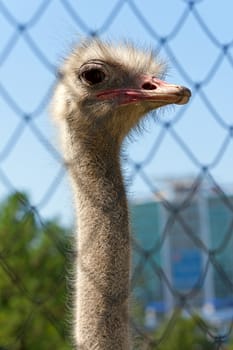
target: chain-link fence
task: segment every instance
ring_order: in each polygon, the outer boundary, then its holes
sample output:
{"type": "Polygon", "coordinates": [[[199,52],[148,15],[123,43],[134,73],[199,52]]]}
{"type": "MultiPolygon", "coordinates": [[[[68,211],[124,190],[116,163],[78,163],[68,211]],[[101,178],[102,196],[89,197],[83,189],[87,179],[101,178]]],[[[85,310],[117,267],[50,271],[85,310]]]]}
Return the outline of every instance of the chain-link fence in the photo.
{"type": "MultiPolygon", "coordinates": [[[[47,109],[56,76],[56,68],[59,60],[58,55],[67,44],[67,35],[77,42],[76,31],[85,36],[118,38],[126,34],[134,41],[146,39],[154,49],[167,58],[174,69],[172,73],[173,80],[189,87],[193,95],[191,102],[182,108],[170,111],[169,116],[160,116],[146,137],[129,148],[124,163],[128,167],[127,180],[136,197],[145,194],[159,206],[158,220],[162,221],[158,236],[154,227],[150,232],[154,232],[154,242],[148,249],[139,238],[148,230],[137,232],[133,245],[136,256],[132,273],[132,293],[138,301],[133,306],[131,321],[140,349],[166,349],[166,342],[174,333],[181,315],[195,324],[191,331],[200,333],[211,344],[209,348],[224,349],[230,346],[233,313],[231,309],[233,289],[233,275],[230,267],[233,227],[233,207],[230,187],[224,183],[231,183],[233,120],[231,112],[233,67],[233,45],[231,17],[232,6],[228,0],[217,5],[208,0],[198,1],[144,1],[122,0],[113,2],[101,1],[96,5],[66,0],[45,0],[23,5],[18,1],[9,2],[0,0],[0,75],[1,144],[0,155],[0,192],[3,197],[13,193],[7,205],[2,206],[0,264],[3,291],[0,295],[0,324],[6,324],[3,335],[0,328],[0,349],[22,349],[37,348],[29,338],[31,332],[39,349],[70,348],[68,316],[64,316],[64,310],[69,309],[64,293],[67,273],[65,265],[75,253],[66,237],[67,230],[61,228],[61,224],[47,220],[58,211],[67,215],[69,209],[68,198],[64,196],[66,172],[62,159],[55,147],[49,125],[47,109]],[[189,240],[187,247],[193,251],[195,264],[200,264],[200,270],[185,292],[176,280],[179,272],[175,271],[173,279],[171,251],[184,240],[189,240]],[[225,306],[225,315],[220,306],[217,320],[201,317],[198,311],[205,301],[212,305],[207,297],[215,297],[210,293],[211,275],[216,274],[213,278],[219,287],[222,299],[230,301],[225,306]],[[148,278],[156,281],[154,288],[161,289],[156,298],[163,300],[162,312],[158,305],[149,307],[149,314],[156,319],[151,330],[145,326],[145,309],[154,297],[147,297],[148,282],[144,268],[149,262],[151,271],[148,278]],[[206,221],[213,220],[212,215],[207,212],[216,199],[222,210],[228,210],[227,219],[209,226],[207,230],[214,231],[215,241],[211,243],[206,234],[206,221]],[[184,174],[192,174],[181,196],[174,196],[174,188],[185,184],[179,177],[184,174]],[[187,216],[188,210],[193,210],[195,204],[200,216],[187,216]],[[46,334],[52,339],[54,332],[56,336],[50,344],[43,342],[46,334]],[[39,245],[41,250],[31,257],[27,248],[35,252],[39,245]],[[14,207],[16,215],[12,219],[9,207],[14,207]],[[24,190],[31,192],[32,200],[23,194],[24,190]],[[153,258],[162,252],[163,256],[160,261],[153,258]],[[16,308],[19,312],[14,318],[10,315],[16,308]],[[168,193],[168,187],[172,184],[173,196],[168,193]],[[36,277],[28,285],[28,275],[36,277]],[[21,264],[15,257],[22,252],[21,264]],[[165,186],[163,179],[165,174],[169,175],[165,186]],[[55,266],[47,268],[52,258],[55,266]],[[206,203],[206,190],[211,201],[206,203]],[[57,309],[57,304],[63,304],[63,309],[57,309]],[[46,273],[53,275],[52,282],[46,273]],[[144,301],[140,306],[140,295],[144,301]],[[31,244],[25,247],[27,239],[31,244]],[[198,256],[198,251],[201,255],[201,264],[198,256]]],[[[136,211],[138,217],[147,215],[139,205],[134,204],[132,212],[136,211]]],[[[197,341],[192,348],[203,348],[197,341]]],[[[62,223],[72,223],[71,216],[62,223]]],[[[153,221],[155,213],[147,218],[153,221]]]]}

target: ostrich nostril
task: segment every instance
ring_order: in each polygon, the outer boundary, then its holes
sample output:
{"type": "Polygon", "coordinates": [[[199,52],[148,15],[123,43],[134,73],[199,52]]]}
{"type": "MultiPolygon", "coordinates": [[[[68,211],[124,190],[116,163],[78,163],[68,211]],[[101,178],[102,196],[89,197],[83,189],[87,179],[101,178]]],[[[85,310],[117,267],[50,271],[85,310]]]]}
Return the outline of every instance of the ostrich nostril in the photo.
{"type": "Polygon", "coordinates": [[[142,85],[142,89],[149,90],[153,90],[157,89],[157,86],[156,85],[149,82],[147,82],[142,85]]]}

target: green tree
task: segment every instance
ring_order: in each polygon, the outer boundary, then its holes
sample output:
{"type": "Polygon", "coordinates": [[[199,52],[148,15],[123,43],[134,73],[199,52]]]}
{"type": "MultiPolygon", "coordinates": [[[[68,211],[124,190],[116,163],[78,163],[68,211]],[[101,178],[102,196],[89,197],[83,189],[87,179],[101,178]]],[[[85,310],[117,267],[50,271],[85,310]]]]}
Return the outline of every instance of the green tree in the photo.
{"type": "Polygon", "coordinates": [[[181,316],[182,309],[174,310],[173,316],[162,323],[160,325],[154,332],[146,332],[141,330],[139,337],[135,336],[134,349],[141,350],[203,350],[228,350],[233,349],[229,343],[225,344],[226,343],[217,344],[214,340],[219,331],[213,327],[213,325],[208,324],[196,314],[189,318],[181,316]]]}
{"type": "Polygon", "coordinates": [[[207,329],[211,330],[210,326],[205,324],[203,320],[198,316],[194,316],[191,318],[186,318],[179,316],[172,321],[174,322],[166,322],[161,327],[157,333],[156,331],[155,337],[156,339],[160,338],[162,340],[159,346],[155,347],[156,349],[161,350],[198,350],[213,350],[214,348],[213,341],[208,336],[206,331],[207,329]]]}
{"type": "Polygon", "coordinates": [[[11,195],[0,204],[0,331],[0,348],[18,350],[57,349],[66,350],[70,349],[67,332],[67,325],[69,318],[67,311],[67,270],[69,258],[72,255],[70,233],[54,220],[42,223],[35,209],[31,207],[27,196],[22,193],[16,193],[11,195]]]}

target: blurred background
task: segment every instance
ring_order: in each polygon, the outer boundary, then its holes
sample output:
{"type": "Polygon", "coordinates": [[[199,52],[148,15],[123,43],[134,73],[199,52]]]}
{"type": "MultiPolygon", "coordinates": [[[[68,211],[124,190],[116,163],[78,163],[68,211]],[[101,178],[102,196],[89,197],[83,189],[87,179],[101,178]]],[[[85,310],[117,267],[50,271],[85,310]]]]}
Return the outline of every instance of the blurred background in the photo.
{"type": "Polygon", "coordinates": [[[188,86],[192,91],[192,99],[188,105],[165,108],[152,120],[147,122],[144,132],[125,142],[123,166],[131,212],[133,255],[131,320],[136,349],[233,349],[231,329],[233,324],[233,202],[233,104],[233,27],[232,23],[233,3],[228,0],[214,2],[210,0],[144,0],[85,1],[65,0],[42,0],[27,2],[0,0],[0,242],[0,349],[71,349],[69,324],[71,303],[69,296],[72,289],[70,274],[74,252],[72,241],[74,214],[67,175],[57,145],[56,134],[49,117],[49,103],[56,79],[57,68],[75,43],[88,36],[97,37],[117,42],[126,39],[141,48],[150,47],[169,63],[167,81],[188,86]]]}

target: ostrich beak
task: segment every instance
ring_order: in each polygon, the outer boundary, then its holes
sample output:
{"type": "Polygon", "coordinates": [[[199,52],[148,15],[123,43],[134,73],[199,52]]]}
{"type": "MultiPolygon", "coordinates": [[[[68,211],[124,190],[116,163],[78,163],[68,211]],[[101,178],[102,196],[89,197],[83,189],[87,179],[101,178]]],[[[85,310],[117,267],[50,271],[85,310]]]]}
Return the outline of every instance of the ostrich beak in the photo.
{"type": "Polygon", "coordinates": [[[171,84],[156,78],[152,76],[144,75],[139,80],[138,88],[111,89],[100,92],[96,95],[98,99],[103,100],[109,100],[116,99],[119,105],[123,105],[145,101],[155,103],[157,107],[163,106],[169,104],[186,104],[191,96],[191,92],[187,87],[171,84]]]}

